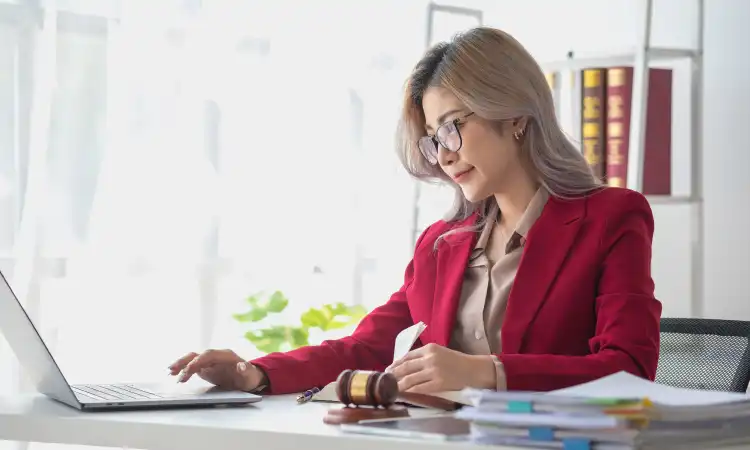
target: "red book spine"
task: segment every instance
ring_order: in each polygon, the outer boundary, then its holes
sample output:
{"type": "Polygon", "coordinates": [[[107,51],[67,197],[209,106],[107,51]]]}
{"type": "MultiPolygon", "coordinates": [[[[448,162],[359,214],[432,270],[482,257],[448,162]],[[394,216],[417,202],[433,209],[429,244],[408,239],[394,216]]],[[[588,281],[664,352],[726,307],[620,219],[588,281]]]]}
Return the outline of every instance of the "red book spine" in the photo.
{"type": "Polygon", "coordinates": [[[672,70],[664,69],[651,69],[649,79],[649,90],[645,136],[645,161],[643,181],[643,193],[647,195],[671,195],[671,157],[672,119],[672,70]]]}
{"type": "Polygon", "coordinates": [[[632,68],[608,68],[606,89],[607,95],[607,127],[606,172],[608,185],[618,187],[625,187],[627,176],[627,162],[631,109],[632,87],[632,68]]]}
{"type": "MultiPolygon", "coordinates": [[[[647,195],[670,195],[671,191],[672,81],[672,71],[667,69],[650,69],[645,134],[643,193],[647,195]]],[[[633,79],[633,69],[629,67],[609,68],[607,79],[607,179],[610,186],[626,186],[633,79]]]]}

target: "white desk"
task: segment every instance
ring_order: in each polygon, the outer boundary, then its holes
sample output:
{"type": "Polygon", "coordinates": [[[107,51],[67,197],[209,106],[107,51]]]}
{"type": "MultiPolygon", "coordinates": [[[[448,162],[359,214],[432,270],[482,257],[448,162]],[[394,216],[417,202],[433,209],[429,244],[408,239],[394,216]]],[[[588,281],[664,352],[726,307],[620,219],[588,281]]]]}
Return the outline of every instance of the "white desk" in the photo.
{"type": "MultiPolygon", "coordinates": [[[[380,450],[394,447],[400,450],[522,450],[515,447],[474,445],[467,443],[442,443],[397,439],[342,433],[337,427],[324,424],[322,420],[327,409],[336,406],[322,403],[295,404],[294,396],[270,396],[255,405],[235,408],[166,410],[143,412],[81,412],[41,396],[0,397],[0,440],[134,448],[142,450],[205,450],[211,448],[226,450],[292,450],[380,450]]],[[[428,410],[412,410],[412,416],[435,414],[428,410]]],[[[723,447],[723,450],[749,450],[746,446],[723,447]]]]}
{"type": "MultiPolygon", "coordinates": [[[[82,412],[35,394],[22,396],[0,398],[0,440],[121,447],[149,450],[205,450],[209,448],[219,448],[223,450],[263,450],[267,449],[342,450],[381,450],[397,444],[399,449],[410,450],[444,449],[449,450],[464,450],[482,448],[466,443],[442,443],[384,438],[344,433],[335,426],[325,425],[322,420],[327,410],[335,405],[313,402],[297,406],[293,396],[268,396],[255,405],[231,408],[189,409],[152,411],[82,412]]],[[[412,416],[435,413],[427,410],[414,410],[412,416]]],[[[510,449],[507,447],[491,447],[495,449],[510,449]]]]}

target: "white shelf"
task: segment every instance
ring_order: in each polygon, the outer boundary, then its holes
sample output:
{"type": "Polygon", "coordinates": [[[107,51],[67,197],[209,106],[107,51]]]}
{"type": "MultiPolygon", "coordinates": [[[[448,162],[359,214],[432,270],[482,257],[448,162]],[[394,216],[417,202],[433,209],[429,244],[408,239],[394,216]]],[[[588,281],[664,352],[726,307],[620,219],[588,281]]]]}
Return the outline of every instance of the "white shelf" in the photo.
{"type": "MultiPolygon", "coordinates": [[[[544,72],[576,71],[591,68],[600,68],[624,66],[636,66],[637,49],[625,49],[620,51],[612,51],[597,53],[572,53],[571,57],[555,61],[544,62],[540,64],[544,72]]],[[[649,48],[647,51],[649,63],[657,63],[685,59],[693,59],[698,56],[698,52],[694,50],[684,49],[660,48],[649,48]]]]}
{"type": "Polygon", "coordinates": [[[701,199],[694,197],[689,196],[659,195],[645,195],[650,204],[654,205],[677,204],[696,204],[701,203],[701,199]]]}

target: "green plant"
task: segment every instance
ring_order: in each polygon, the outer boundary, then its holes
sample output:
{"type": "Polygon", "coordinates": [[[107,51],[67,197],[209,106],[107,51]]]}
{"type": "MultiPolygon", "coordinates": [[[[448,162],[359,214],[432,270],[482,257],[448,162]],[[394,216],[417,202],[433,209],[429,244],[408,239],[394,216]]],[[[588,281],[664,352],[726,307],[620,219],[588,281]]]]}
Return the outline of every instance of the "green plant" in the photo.
{"type": "Polygon", "coordinates": [[[283,312],[289,304],[288,298],[280,291],[275,291],[269,296],[265,297],[260,293],[249,296],[246,300],[250,307],[247,312],[232,315],[239,322],[252,324],[253,328],[244,335],[258,350],[268,353],[293,349],[309,345],[310,331],[316,328],[324,332],[341,329],[358,323],[367,312],[365,308],[359,305],[352,306],[341,303],[324,304],[318,308],[313,307],[304,312],[299,319],[300,323],[292,325],[272,325],[260,326],[261,322],[272,316],[283,312]]]}

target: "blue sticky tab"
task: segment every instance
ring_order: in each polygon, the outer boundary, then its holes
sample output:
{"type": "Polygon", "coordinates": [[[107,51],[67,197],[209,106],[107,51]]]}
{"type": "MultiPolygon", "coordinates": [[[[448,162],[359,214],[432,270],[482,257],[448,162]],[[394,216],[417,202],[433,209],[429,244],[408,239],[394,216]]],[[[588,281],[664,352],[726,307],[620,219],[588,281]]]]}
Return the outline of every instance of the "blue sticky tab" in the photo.
{"type": "Polygon", "coordinates": [[[563,450],[591,450],[591,444],[590,440],[581,438],[569,438],[562,440],[563,444],[563,450]]]}
{"type": "Polygon", "coordinates": [[[509,401],[508,404],[508,412],[515,413],[533,413],[533,408],[531,402],[515,401],[509,401]]]}
{"type": "MultiPolygon", "coordinates": [[[[529,429],[529,439],[537,441],[550,441],[554,440],[554,429],[547,427],[533,427],[529,429]]],[[[579,450],[577,449],[570,449],[573,450],[579,450]]]]}

